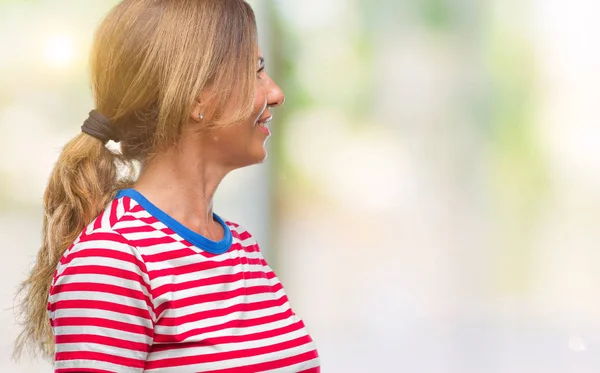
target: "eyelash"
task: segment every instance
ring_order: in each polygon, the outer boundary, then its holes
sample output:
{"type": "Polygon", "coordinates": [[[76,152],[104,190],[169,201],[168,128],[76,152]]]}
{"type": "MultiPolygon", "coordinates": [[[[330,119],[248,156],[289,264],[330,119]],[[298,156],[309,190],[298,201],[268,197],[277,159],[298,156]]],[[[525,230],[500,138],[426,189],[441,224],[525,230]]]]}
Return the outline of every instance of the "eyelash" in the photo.
{"type": "Polygon", "coordinates": [[[257,76],[260,77],[260,74],[266,70],[264,69],[266,68],[262,67],[257,71],[257,76]]]}

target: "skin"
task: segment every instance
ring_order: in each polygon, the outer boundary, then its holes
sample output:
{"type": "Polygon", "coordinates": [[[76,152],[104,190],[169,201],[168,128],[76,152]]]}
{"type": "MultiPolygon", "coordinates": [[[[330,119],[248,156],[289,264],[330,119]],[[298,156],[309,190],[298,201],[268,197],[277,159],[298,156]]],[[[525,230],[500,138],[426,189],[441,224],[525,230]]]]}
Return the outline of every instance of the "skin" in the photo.
{"type": "Polygon", "coordinates": [[[142,170],[134,188],[159,208],[188,228],[214,241],[222,240],[224,234],[223,229],[213,218],[213,197],[220,183],[227,174],[235,169],[263,162],[267,156],[265,145],[269,136],[258,125],[272,116],[271,108],[282,105],[285,98],[282,91],[264,70],[263,58],[259,48],[257,71],[257,77],[252,116],[247,119],[207,133],[198,130],[209,118],[198,119],[202,112],[200,104],[193,106],[188,124],[184,126],[182,136],[178,144],[153,158],[142,170]]]}

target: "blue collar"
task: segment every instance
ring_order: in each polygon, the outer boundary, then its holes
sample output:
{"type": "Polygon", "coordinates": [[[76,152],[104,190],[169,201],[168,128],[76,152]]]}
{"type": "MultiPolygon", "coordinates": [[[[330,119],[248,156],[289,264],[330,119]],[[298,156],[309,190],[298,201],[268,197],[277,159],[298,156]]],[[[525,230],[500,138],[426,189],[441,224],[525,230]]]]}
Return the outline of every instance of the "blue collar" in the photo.
{"type": "Polygon", "coordinates": [[[219,241],[213,241],[197,233],[186,227],[153,204],[140,193],[136,190],[130,188],[128,189],[120,190],[114,199],[118,199],[124,197],[128,197],[132,199],[144,208],[149,213],[166,226],[174,231],[180,236],[197,247],[212,254],[221,254],[227,251],[231,247],[232,239],[232,235],[230,229],[226,224],[217,214],[213,213],[213,219],[219,223],[223,227],[224,233],[223,239],[219,241]]]}

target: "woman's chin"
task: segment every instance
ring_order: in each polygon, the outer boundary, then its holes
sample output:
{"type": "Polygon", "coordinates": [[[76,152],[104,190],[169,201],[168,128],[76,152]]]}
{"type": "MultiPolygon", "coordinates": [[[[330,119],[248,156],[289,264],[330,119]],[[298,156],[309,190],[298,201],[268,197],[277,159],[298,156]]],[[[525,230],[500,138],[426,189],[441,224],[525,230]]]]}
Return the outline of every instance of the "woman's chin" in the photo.
{"type": "Polygon", "coordinates": [[[268,156],[268,153],[266,149],[264,148],[263,148],[261,153],[257,155],[257,157],[258,161],[256,162],[257,164],[264,163],[266,160],[268,156]]]}
{"type": "Polygon", "coordinates": [[[259,163],[263,163],[267,160],[268,156],[268,153],[267,155],[266,151],[264,155],[259,163]]]}
{"type": "Polygon", "coordinates": [[[245,167],[249,166],[263,163],[266,161],[268,154],[267,155],[267,150],[263,148],[262,150],[258,150],[247,156],[240,166],[241,167],[245,167]]]}

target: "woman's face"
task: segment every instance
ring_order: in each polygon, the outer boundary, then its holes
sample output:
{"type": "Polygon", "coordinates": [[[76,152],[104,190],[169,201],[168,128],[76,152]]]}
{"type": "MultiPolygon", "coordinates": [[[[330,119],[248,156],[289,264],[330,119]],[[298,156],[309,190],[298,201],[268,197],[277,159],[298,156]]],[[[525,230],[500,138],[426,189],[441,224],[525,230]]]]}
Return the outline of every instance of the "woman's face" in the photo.
{"type": "Polygon", "coordinates": [[[263,162],[267,158],[266,142],[270,135],[269,123],[273,116],[271,108],[279,106],[284,102],[284,95],[282,91],[268,75],[265,69],[263,56],[259,48],[259,53],[257,57],[257,75],[252,115],[244,121],[236,123],[214,130],[211,134],[212,139],[221,151],[222,162],[228,167],[237,168],[263,162]]]}

